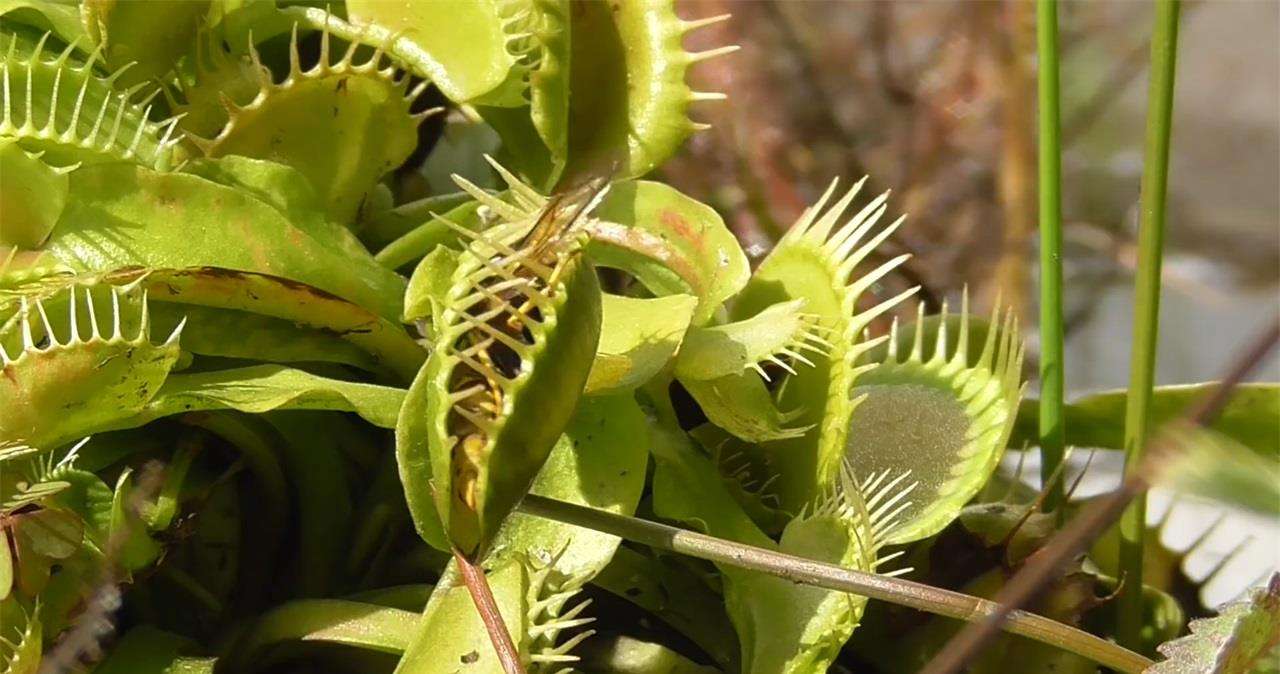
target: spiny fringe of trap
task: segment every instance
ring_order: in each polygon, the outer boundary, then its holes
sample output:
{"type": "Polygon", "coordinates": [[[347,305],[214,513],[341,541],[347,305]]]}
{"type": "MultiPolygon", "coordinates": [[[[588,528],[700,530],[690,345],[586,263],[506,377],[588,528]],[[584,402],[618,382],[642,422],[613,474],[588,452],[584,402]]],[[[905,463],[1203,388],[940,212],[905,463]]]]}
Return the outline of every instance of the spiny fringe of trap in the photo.
{"type": "MultiPolygon", "coordinates": [[[[819,249],[834,278],[845,284],[842,290],[844,313],[852,319],[843,336],[849,344],[854,344],[870,322],[916,292],[919,288],[911,288],[866,310],[858,311],[854,303],[861,294],[910,258],[907,254],[896,256],[855,279],[852,274],[856,268],[906,221],[904,215],[876,231],[878,223],[887,210],[888,190],[876,197],[842,225],[836,226],[868,179],[864,177],[833,204],[826,206],[838,188],[838,179],[833,181],[818,201],[806,209],[797,222],[780,240],[778,246],[803,244],[819,249]]],[[[852,350],[856,356],[875,344],[860,344],[852,350]]]]}
{"type": "Polygon", "coordinates": [[[0,625],[0,664],[4,665],[6,672],[34,672],[41,663],[42,641],[42,628],[38,617],[40,608],[38,600],[34,609],[21,608],[21,620],[11,625],[0,625]],[[11,634],[4,634],[7,630],[11,634]]]}
{"type": "Polygon", "coordinates": [[[367,28],[354,30],[351,34],[340,36],[348,40],[348,46],[337,62],[333,61],[331,18],[326,10],[325,19],[320,25],[320,47],[317,62],[308,69],[302,69],[299,42],[299,22],[293,22],[290,38],[288,74],[277,84],[270,69],[264,65],[251,33],[247,45],[251,71],[257,79],[259,93],[247,104],[239,105],[225,98],[222,102],[229,119],[218,135],[211,139],[189,136],[190,141],[207,153],[214,152],[219,144],[231,137],[243,123],[242,118],[264,108],[273,97],[284,95],[302,83],[337,76],[361,76],[379,80],[400,91],[407,116],[415,125],[433,114],[442,112],[443,108],[432,108],[414,113],[409,110],[431,84],[424,79],[411,86],[412,78],[403,72],[388,55],[392,45],[401,37],[403,31],[383,34],[379,40],[369,40],[373,33],[367,28]],[[362,59],[357,56],[364,47],[373,51],[362,59]]]}
{"type": "Polygon", "coordinates": [[[536,552],[527,556],[527,564],[530,574],[530,582],[527,594],[528,611],[526,616],[529,626],[531,671],[535,674],[567,674],[572,671],[571,665],[580,659],[570,652],[594,634],[594,630],[580,629],[592,623],[595,618],[582,616],[592,600],[581,601],[566,610],[565,606],[578,594],[593,574],[588,570],[569,577],[556,570],[556,566],[567,549],[567,545],[554,555],[536,552]],[[561,634],[579,629],[561,642],[561,634]]]}
{"type": "Polygon", "coordinates": [[[908,482],[910,470],[893,477],[890,469],[859,479],[848,462],[842,462],[837,481],[815,500],[813,506],[800,513],[800,518],[831,517],[844,522],[851,533],[868,570],[890,577],[906,574],[914,570],[909,567],[881,573],[880,568],[905,554],[905,549],[882,557],[881,552],[901,522],[899,518],[913,503],[906,498],[917,488],[918,482],[908,482]]]}
{"type": "Polygon", "coordinates": [[[6,494],[0,505],[0,510],[12,511],[29,504],[38,503],[69,488],[70,484],[59,479],[73,468],[80,449],[89,441],[88,437],[77,443],[60,458],[53,453],[45,453],[35,448],[23,446],[0,447],[0,470],[16,470],[22,478],[12,494],[6,494]]]}
{"type": "MultiPolygon", "coordinates": [[[[97,343],[116,343],[149,344],[151,340],[149,308],[146,289],[135,293],[136,281],[128,286],[110,286],[110,309],[104,326],[98,315],[90,287],[83,288],[83,301],[76,285],[67,288],[68,302],[68,333],[60,338],[53,326],[42,299],[29,300],[25,295],[18,298],[19,310],[0,330],[0,336],[11,336],[15,329],[21,336],[21,345],[17,355],[11,357],[0,341],[0,363],[4,366],[20,361],[24,356],[45,353],[97,343]],[[139,326],[135,334],[125,335],[122,327],[126,314],[136,315],[139,326]],[[87,325],[81,327],[78,309],[81,305],[88,316],[87,325]]],[[[177,345],[185,323],[185,319],[178,324],[161,346],[177,345]]]]}
{"type": "Polygon", "coordinates": [[[1000,298],[995,301],[989,320],[989,328],[978,361],[970,366],[968,362],[971,317],[967,287],[963,292],[958,334],[955,345],[949,349],[948,305],[945,301],[938,316],[939,323],[930,357],[924,358],[924,304],[917,305],[916,326],[910,348],[904,353],[900,347],[901,327],[896,316],[889,331],[886,362],[899,363],[914,362],[938,367],[943,376],[959,373],[964,370],[980,370],[990,372],[1001,382],[1002,389],[1021,391],[1019,383],[1025,349],[1012,308],[1005,309],[1002,316],[1000,298]]]}
{"type": "Polygon", "coordinates": [[[176,131],[180,115],[158,122],[148,121],[152,108],[151,102],[158,90],[140,99],[134,100],[147,83],[140,83],[123,90],[115,90],[115,83],[132,64],[127,65],[104,77],[98,77],[93,68],[102,61],[102,46],[97,47],[81,65],[69,61],[77,46],[75,41],[50,61],[43,59],[45,45],[51,33],[45,32],[31,54],[24,59],[17,56],[17,39],[12,39],[0,70],[0,88],[3,92],[4,107],[0,112],[0,135],[42,140],[106,155],[122,160],[143,162],[161,171],[170,168],[173,151],[183,140],[182,134],[176,131]],[[42,122],[37,119],[34,82],[38,68],[52,71],[52,89],[47,95],[48,114],[42,122]],[[67,113],[60,104],[64,80],[81,82],[74,92],[74,103],[67,113]],[[86,98],[91,87],[101,89],[101,101],[96,112],[86,109],[86,98]],[[14,79],[23,80],[23,92],[16,114],[14,108],[14,79]],[[86,134],[81,131],[81,115],[92,115],[93,122],[86,134]],[[132,137],[127,139],[121,135],[125,120],[136,127],[132,137]],[[142,148],[144,138],[155,146],[145,153],[142,148]]]}
{"type": "Polygon", "coordinates": [[[821,315],[801,312],[797,315],[799,320],[796,331],[788,336],[785,344],[759,361],[749,363],[746,368],[754,371],[767,382],[773,381],[764,364],[771,364],[791,375],[798,374],[793,363],[815,368],[815,363],[807,356],[806,352],[822,358],[829,357],[834,346],[830,340],[833,330],[822,325],[821,315]]]}

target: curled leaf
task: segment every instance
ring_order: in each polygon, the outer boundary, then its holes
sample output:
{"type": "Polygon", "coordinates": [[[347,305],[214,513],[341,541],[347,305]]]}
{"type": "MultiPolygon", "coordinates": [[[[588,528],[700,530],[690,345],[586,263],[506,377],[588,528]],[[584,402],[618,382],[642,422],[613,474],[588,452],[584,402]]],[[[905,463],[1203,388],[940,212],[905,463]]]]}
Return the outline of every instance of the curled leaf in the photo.
{"type": "Polygon", "coordinates": [[[12,139],[0,138],[0,173],[4,178],[0,183],[0,244],[30,249],[37,248],[46,240],[66,204],[69,180],[65,172],[54,169],[24,150],[12,139]]]}
{"type": "Polygon", "coordinates": [[[693,315],[696,299],[688,295],[674,295],[650,299],[639,299],[605,293],[602,304],[602,326],[599,344],[586,386],[586,393],[590,395],[610,394],[634,389],[649,380],[670,362],[680,348],[693,315]]]}
{"type": "Polygon", "coordinates": [[[742,289],[750,274],[746,256],[735,238],[715,211],[666,185],[647,181],[628,181],[613,185],[587,228],[591,237],[586,253],[600,266],[618,268],[631,274],[655,295],[691,294],[699,299],[693,324],[704,325],[726,300],[742,289]]]}

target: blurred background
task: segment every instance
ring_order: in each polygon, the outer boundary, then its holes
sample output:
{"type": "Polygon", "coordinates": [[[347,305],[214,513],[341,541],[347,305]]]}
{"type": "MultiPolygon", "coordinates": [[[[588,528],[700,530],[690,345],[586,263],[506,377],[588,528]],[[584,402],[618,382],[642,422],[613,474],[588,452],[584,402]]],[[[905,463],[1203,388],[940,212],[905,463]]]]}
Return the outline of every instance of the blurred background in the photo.
{"type": "MultiPolygon", "coordinates": [[[[660,178],[717,208],[757,261],[834,176],[850,182],[869,174],[868,194],[893,189],[890,214],[908,213],[908,220],[883,249],[887,256],[909,251],[914,257],[891,285],[921,285],[920,298],[932,305],[957,300],[966,283],[984,311],[998,295],[1018,310],[1029,333],[1029,372],[1035,372],[1037,310],[1036,65],[1033,3],[1016,0],[940,2],[896,1],[683,0],[679,14],[690,18],[732,13],[732,19],[689,36],[691,49],[738,43],[742,51],[695,68],[695,89],[728,93],[728,103],[700,105],[694,116],[712,125],[663,168],[660,178]]],[[[1202,0],[1182,3],[1157,383],[1188,383],[1213,379],[1280,308],[1280,2],[1270,0],[1202,0]]],[[[1068,396],[1128,385],[1138,195],[1145,118],[1151,3],[1102,0],[1061,4],[1060,21],[1068,396]]],[[[1230,512],[1189,561],[1193,574],[1226,563],[1207,593],[1211,602],[1226,600],[1280,562],[1280,525],[1265,519],[1230,512]]],[[[1182,501],[1171,515],[1164,536],[1174,548],[1193,539],[1219,516],[1213,508],[1182,501]]],[[[1085,491],[1103,490],[1118,472],[1118,457],[1097,455],[1085,491]]],[[[1253,379],[1280,381],[1280,358],[1273,354],[1253,379]]],[[[1153,518],[1168,508],[1168,495],[1155,495],[1153,518]]]]}

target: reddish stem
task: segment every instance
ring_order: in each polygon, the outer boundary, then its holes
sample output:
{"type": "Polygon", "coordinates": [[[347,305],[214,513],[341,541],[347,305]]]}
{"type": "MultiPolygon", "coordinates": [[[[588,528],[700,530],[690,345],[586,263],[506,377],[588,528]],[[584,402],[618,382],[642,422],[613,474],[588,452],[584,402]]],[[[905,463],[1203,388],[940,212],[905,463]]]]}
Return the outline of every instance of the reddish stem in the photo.
{"type": "Polygon", "coordinates": [[[506,674],[525,674],[525,670],[520,660],[519,654],[500,613],[483,570],[472,562],[455,547],[452,552],[469,593],[485,627],[495,652],[506,674]]]}

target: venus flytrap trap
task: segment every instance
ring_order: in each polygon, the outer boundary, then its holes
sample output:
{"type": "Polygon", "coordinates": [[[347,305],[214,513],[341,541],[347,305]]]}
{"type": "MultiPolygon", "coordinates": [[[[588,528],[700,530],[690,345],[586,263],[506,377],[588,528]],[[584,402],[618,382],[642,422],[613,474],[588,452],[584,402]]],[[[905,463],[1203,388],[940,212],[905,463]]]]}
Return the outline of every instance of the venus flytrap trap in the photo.
{"type": "MultiPolygon", "coordinates": [[[[839,223],[861,188],[860,182],[827,208],[837,188],[835,181],[817,203],[809,207],[758,268],[731,309],[734,316],[748,316],[776,302],[804,299],[804,310],[817,318],[832,346],[826,356],[814,359],[814,367],[799,367],[779,385],[775,407],[794,420],[795,427],[812,426],[814,432],[781,439],[764,448],[775,456],[779,467],[778,494],[783,508],[795,512],[833,481],[844,456],[850,418],[857,404],[853,391],[858,374],[868,368],[859,358],[876,343],[862,338],[869,323],[915,291],[909,290],[865,310],[858,309],[859,296],[906,259],[898,256],[866,273],[853,274],[861,262],[902,223],[900,219],[886,227],[875,228],[886,210],[887,194],[872,200],[844,223],[839,223]]],[[[742,390],[749,396],[758,398],[764,385],[753,382],[742,390]]]]}
{"type": "Polygon", "coordinates": [[[5,54],[0,71],[0,85],[4,92],[4,103],[0,110],[0,137],[15,137],[21,145],[31,151],[44,152],[45,161],[61,166],[114,161],[133,161],[161,171],[172,167],[181,137],[174,133],[178,120],[174,118],[158,122],[150,121],[152,97],[139,96],[139,87],[122,87],[118,81],[124,69],[105,76],[96,72],[100,53],[94,50],[84,61],[76,57],[74,43],[58,51],[48,48],[50,34],[46,33],[33,43],[21,33],[9,33],[0,38],[5,54]]]}
{"type": "Polygon", "coordinates": [[[71,287],[54,302],[20,300],[20,308],[0,330],[0,354],[5,374],[0,395],[6,412],[0,423],[0,439],[43,447],[53,447],[113,425],[114,421],[140,411],[156,394],[165,377],[178,361],[181,324],[161,343],[152,342],[145,292],[109,286],[96,289],[71,287]],[[69,416],[54,424],[58,411],[69,416]]]}
{"type": "MultiPolygon", "coordinates": [[[[884,224],[887,194],[866,201],[833,183],[755,268],[718,212],[648,175],[700,128],[695,105],[724,98],[685,83],[698,62],[735,51],[735,45],[690,52],[683,39],[728,17],[681,18],[670,0],[471,0],[451,2],[137,2],[24,0],[0,4],[0,561],[0,674],[28,674],[74,661],[101,674],[174,671],[547,672],[818,674],[838,667],[879,674],[920,668],[959,627],[998,610],[984,599],[1052,550],[1056,523],[1025,500],[987,503],[1006,445],[1024,446],[1036,401],[1021,401],[1024,346],[1012,312],[994,305],[989,322],[962,308],[879,328],[912,291],[890,296],[882,289],[905,257],[868,264],[903,220],[884,224]],[[498,144],[487,164],[436,143],[440,125],[483,129],[498,144]],[[421,193],[440,169],[470,175],[445,195],[421,193]],[[451,109],[427,125],[429,99],[451,109]]],[[[1002,639],[972,669],[997,672],[1010,661],[1057,671],[1142,671],[1152,660],[1109,643],[1116,561],[1099,547],[1050,580],[1041,615],[1014,613],[1002,639]]],[[[1215,435],[1186,434],[1200,449],[1163,464],[1168,484],[1255,507],[1274,458],[1277,387],[1251,385],[1228,400],[1215,435]],[[1231,471],[1236,442],[1254,451],[1253,476],[1231,471]],[[1213,479],[1191,479],[1196,466],[1213,464],[1213,479]]],[[[1168,572],[1142,590],[1142,649],[1150,655],[1203,609],[1168,572]]],[[[1066,407],[1068,442],[1119,448],[1124,393],[1093,396],[1066,407]]],[[[1171,418],[1206,385],[1151,392],[1153,420],[1171,418]]],[[[1231,638],[1215,658],[1260,657],[1256,640],[1231,638]]],[[[1273,623],[1274,607],[1263,601],[1230,629],[1273,623]]],[[[1205,648],[1165,648],[1175,662],[1205,648]]]]}
{"type": "MultiPolygon", "coordinates": [[[[600,332],[600,291],[593,267],[582,257],[575,223],[597,200],[594,190],[564,205],[552,203],[537,218],[526,218],[520,209],[477,190],[476,195],[503,220],[484,232],[475,235],[458,259],[441,300],[431,354],[414,386],[425,388],[425,436],[403,431],[398,448],[407,495],[418,521],[430,516],[414,505],[428,492],[450,543],[469,555],[480,554],[530,485],[571,415],[589,373],[600,332]]],[[[536,199],[526,188],[513,181],[512,196],[527,203],[536,199]]]]}
{"type": "Polygon", "coordinates": [[[923,306],[919,308],[909,352],[899,351],[899,328],[896,321],[890,333],[886,360],[861,375],[853,391],[862,397],[852,416],[847,459],[862,472],[905,471],[917,485],[913,508],[904,515],[904,523],[890,541],[900,544],[932,536],[946,526],[988,481],[999,462],[1015,420],[1022,387],[1021,375],[1023,348],[1011,313],[1001,322],[998,309],[994,311],[980,355],[974,363],[969,362],[970,320],[967,295],[960,315],[959,334],[954,345],[949,347],[945,304],[930,356],[924,352],[923,306]]]}
{"type": "Polygon", "coordinates": [[[32,674],[37,671],[40,664],[43,641],[42,627],[38,618],[16,604],[8,604],[0,603],[0,614],[4,619],[5,628],[0,635],[0,662],[8,674],[32,674]]]}
{"type": "MultiPolygon", "coordinates": [[[[329,218],[341,223],[350,222],[364,197],[382,176],[407,158],[416,144],[418,123],[429,113],[412,111],[413,103],[428,85],[424,81],[410,88],[410,78],[384,62],[384,45],[375,46],[370,54],[358,54],[364,44],[352,40],[336,62],[331,54],[332,37],[327,29],[320,32],[320,51],[315,65],[305,71],[300,64],[297,24],[290,35],[289,69],[282,82],[276,83],[251,42],[249,72],[258,74],[258,94],[244,105],[226,102],[227,120],[215,137],[209,139],[189,138],[210,157],[237,155],[265,158],[297,167],[321,197],[329,218]],[[313,115],[316,109],[330,110],[329,115],[313,115]]],[[[198,80],[188,89],[201,89],[212,85],[198,80]]]]}
{"type": "MultiPolygon", "coordinates": [[[[799,587],[783,579],[726,567],[726,602],[742,643],[743,672],[824,672],[858,625],[867,601],[864,597],[812,587],[799,587]]],[[[840,482],[784,527],[778,543],[779,551],[867,572],[878,572],[888,558],[881,558],[881,548],[895,528],[897,515],[906,504],[899,501],[907,492],[895,481],[886,481],[882,475],[859,484],[847,468],[841,471],[840,482]]]]}

